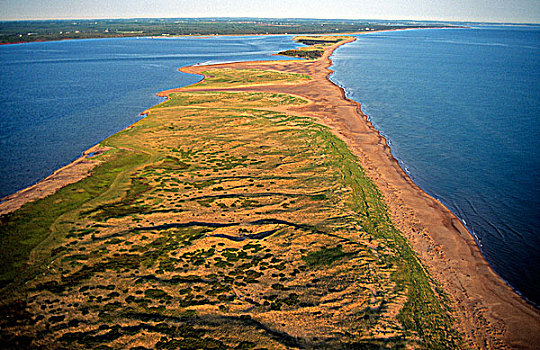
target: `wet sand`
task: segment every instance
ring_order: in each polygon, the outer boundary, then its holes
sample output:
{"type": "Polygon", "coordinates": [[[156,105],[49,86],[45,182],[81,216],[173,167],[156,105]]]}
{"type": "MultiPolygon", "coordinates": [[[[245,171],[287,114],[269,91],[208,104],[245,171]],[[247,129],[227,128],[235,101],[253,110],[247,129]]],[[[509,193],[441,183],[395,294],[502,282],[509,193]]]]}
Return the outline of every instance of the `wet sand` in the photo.
{"type": "MultiPolygon", "coordinates": [[[[296,115],[309,116],[330,127],[334,133],[347,143],[368,175],[378,187],[387,203],[392,220],[406,237],[428,271],[448,294],[454,305],[457,328],[464,334],[466,348],[535,348],[540,342],[540,313],[515,293],[488,265],[470,234],[456,217],[445,207],[414,184],[392,156],[385,139],[373,127],[362,112],[359,104],[345,98],[344,91],[328,80],[331,62],[329,57],[337,47],[355,39],[350,39],[329,47],[318,61],[269,61],[232,63],[209,66],[193,66],[181,68],[182,72],[198,74],[205,70],[213,68],[248,68],[273,70],[311,75],[312,79],[306,83],[293,85],[281,84],[230,88],[231,91],[253,91],[285,93],[301,96],[311,102],[306,105],[293,107],[285,106],[272,109],[296,115]]],[[[29,201],[41,198],[88,175],[97,163],[82,157],[75,162],[59,170],[46,179],[31,187],[5,198],[0,205],[0,214],[12,211],[29,201]]],[[[163,91],[159,95],[164,96],[177,91],[193,91],[199,89],[196,84],[190,87],[163,91]]]]}

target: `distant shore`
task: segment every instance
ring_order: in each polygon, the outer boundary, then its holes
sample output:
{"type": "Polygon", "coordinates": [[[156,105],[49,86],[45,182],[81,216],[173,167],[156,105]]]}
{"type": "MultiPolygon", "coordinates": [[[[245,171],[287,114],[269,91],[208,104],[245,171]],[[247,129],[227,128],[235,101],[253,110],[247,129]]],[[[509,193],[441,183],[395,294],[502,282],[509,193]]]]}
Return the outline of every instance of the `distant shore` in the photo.
{"type": "Polygon", "coordinates": [[[200,34],[178,35],[164,35],[160,36],[156,35],[130,35],[106,36],[84,37],[41,39],[29,41],[17,41],[2,43],[0,43],[0,46],[5,45],[23,44],[39,42],[62,41],[78,40],[99,39],[131,38],[150,38],[155,39],[178,38],[200,38],[223,37],[261,36],[283,36],[287,35],[292,36],[302,36],[306,35],[321,36],[335,36],[356,35],[369,33],[395,31],[426,29],[467,28],[463,26],[442,26],[424,27],[420,26],[416,27],[411,27],[404,28],[402,29],[397,28],[385,29],[380,29],[360,31],[335,33],[308,33],[310,32],[302,33],[255,33],[233,34],[200,34]]]}
{"type": "MultiPolygon", "coordinates": [[[[310,116],[330,127],[335,135],[344,140],[355,155],[371,180],[375,183],[386,201],[392,221],[404,235],[430,273],[452,300],[459,330],[463,332],[467,348],[533,348],[540,343],[540,313],[512,290],[487,264],[473,238],[456,216],[437,200],[427,194],[416,185],[401,168],[391,153],[386,141],[363,114],[359,103],[346,98],[344,90],[329,80],[332,53],[340,46],[355,39],[347,39],[326,49],[322,58],[315,61],[268,61],[229,63],[216,65],[182,67],[181,72],[196,74],[213,67],[232,68],[265,69],[307,74],[313,78],[307,85],[292,85],[280,84],[246,88],[236,87],[227,90],[285,93],[300,96],[314,102],[307,106],[282,108],[289,113],[310,116]]],[[[53,175],[31,187],[4,198],[0,205],[0,214],[8,213],[33,200],[44,197],[69,184],[77,181],[88,175],[97,163],[86,159],[86,155],[100,149],[94,148],[85,152],[85,156],[57,171],[53,175]]],[[[165,96],[178,91],[197,91],[197,86],[162,91],[159,96],[165,96]]]]}

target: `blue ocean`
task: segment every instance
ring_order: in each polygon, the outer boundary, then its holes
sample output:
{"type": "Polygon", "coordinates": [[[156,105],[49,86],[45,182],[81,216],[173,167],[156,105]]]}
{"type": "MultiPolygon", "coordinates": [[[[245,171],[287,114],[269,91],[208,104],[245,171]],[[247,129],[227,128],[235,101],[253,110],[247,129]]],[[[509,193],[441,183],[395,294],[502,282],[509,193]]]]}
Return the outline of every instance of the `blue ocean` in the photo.
{"type": "MultiPolygon", "coordinates": [[[[509,284],[531,301],[540,304],[540,214],[540,191],[537,185],[540,174],[540,26],[482,26],[464,29],[422,30],[376,33],[359,36],[356,42],[343,46],[335,52],[332,80],[344,88],[348,97],[361,103],[373,124],[388,139],[394,155],[411,178],[426,191],[449,207],[466,225],[477,241],[488,261],[509,284]]],[[[193,83],[201,78],[176,71],[178,67],[201,62],[208,63],[245,60],[276,59],[271,53],[295,47],[290,36],[254,36],[250,37],[172,38],[168,39],[135,38],[81,40],[0,46],[0,108],[0,197],[14,192],[38,181],[79,156],[86,149],[141,118],[140,112],[159,102],[156,92],[193,83]]]]}
{"type": "Polygon", "coordinates": [[[139,120],[142,111],[160,102],[157,92],[198,82],[201,77],[178,72],[179,67],[199,63],[218,63],[232,61],[287,59],[281,56],[271,56],[276,52],[297,47],[290,36],[242,36],[238,37],[176,38],[130,38],[75,40],[8,45],[0,46],[0,198],[33,184],[49,175],[54,171],[79,157],[84,150],[139,120]]]}
{"type": "Polygon", "coordinates": [[[345,89],[348,97],[362,104],[363,111],[389,142],[394,156],[409,175],[420,187],[443,203],[461,219],[476,239],[488,262],[507,282],[531,301],[540,304],[540,36],[540,26],[480,26],[464,29],[417,30],[374,33],[358,36],[356,42],[340,47],[335,53],[332,80],[345,89]]]}

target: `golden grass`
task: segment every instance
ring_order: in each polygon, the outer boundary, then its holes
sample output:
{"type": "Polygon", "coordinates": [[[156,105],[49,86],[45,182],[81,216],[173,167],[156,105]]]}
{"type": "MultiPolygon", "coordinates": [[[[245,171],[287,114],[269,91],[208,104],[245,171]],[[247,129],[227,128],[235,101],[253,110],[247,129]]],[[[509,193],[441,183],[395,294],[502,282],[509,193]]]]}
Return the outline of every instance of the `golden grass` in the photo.
{"type": "Polygon", "coordinates": [[[278,83],[296,83],[305,81],[310,79],[310,76],[294,73],[287,73],[267,70],[249,69],[237,69],[225,68],[223,69],[212,69],[202,72],[205,76],[204,80],[196,84],[190,86],[189,88],[213,88],[211,89],[237,87],[251,85],[266,85],[278,83]]]}
{"type": "MultiPolygon", "coordinates": [[[[42,223],[54,239],[40,248],[51,256],[34,257],[35,273],[14,282],[24,284],[24,312],[16,323],[4,322],[1,327],[8,334],[24,335],[38,346],[96,347],[102,344],[116,348],[139,345],[149,348],[239,348],[360,347],[455,347],[455,337],[447,314],[410,250],[390,224],[381,197],[345,146],[329,129],[306,117],[292,116],[263,109],[288,104],[303,104],[305,99],[277,93],[175,92],[168,101],[150,110],[148,117],[101,143],[111,150],[100,157],[103,163],[86,181],[89,185],[75,184],[41,202],[27,206],[24,217],[9,219],[15,229],[31,216],[42,218],[50,213],[39,212],[40,203],[67,203],[75,198],[69,193],[89,193],[93,183],[103,188],[67,207],[42,223]]],[[[211,76],[200,85],[211,87],[303,80],[307,77],[270,71],[214,69],[205,72],[211,76]]]]}

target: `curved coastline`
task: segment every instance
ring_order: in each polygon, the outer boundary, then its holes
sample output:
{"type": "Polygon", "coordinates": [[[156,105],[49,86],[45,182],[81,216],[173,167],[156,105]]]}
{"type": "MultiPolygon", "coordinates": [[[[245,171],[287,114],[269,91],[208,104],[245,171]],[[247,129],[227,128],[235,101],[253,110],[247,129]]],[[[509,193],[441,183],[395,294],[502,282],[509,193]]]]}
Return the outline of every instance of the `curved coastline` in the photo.
{"type": "MultiPolygon", "coordinates": [[[[540,342],[540,313],[517,294],[493,271],[481,253],[476,241],[459,219],[439,201],[421,189],[407,174],[393,156],[387,141],[362,112],[361,104],[346,97],[345,90],[330,80],[332,62],[330,57],[336,48],[355,39],[351,38],[338,43],[325,50],[323,57],[317,61],[261,61],[226,63],[206,66],[190,66],[179,68],[182,72],[197,74],[209,67],[258,67],[306,70],[311,70],[315,73],[309,86],[293,86],[279,85],[259,86],[242,90],[263,91],[277,91],[296,94],[316,103],[307,106],[287,108],[289,112],[310,115],[331,128],[333,133],[345,141],[351,150],[358,158],[366,173],[376,185],[387,203],[392,220],[404,235],[430,273],[450,296],[454,304],[458,327],[464,334],[467,345],[472,348],[532,348],[540,342]],[[314,89],[314,84],[323,89],[314,89]]],[[[60,188],[88,176],[99,161],[86,158],[89,153],[105,151],[97,145],[84,152],[81,158],[56,171],[52,175],[32,186],[4,198],[0,204],[0,215],[17,209],[25,203],[51,194],[60,188]],[[9,203],[18,203],[8,208],[9,203]]],[[[196,89],[187,87],[162,91],[157,96],[166,97],[172,92],[196,89]]]]}
{"type": "MultiPolygon", "coordinates": [[[[388,174],[392,172],[381,171],[381,164],[378,164],[377,171],[367,171],[370,177],[381,191],[389,207],[393,221],[406,236],[413,248],[435,278],[451,296],[456,304],[462,329],[469,344],[479,348],[500,348],[504,347],[519,348],[534,348],[539,341],[538,332],[540,328],[540,314],[535,306],[517,292],[492,269],[483,255],[474,236],[460,219],[441,202],[425,191],[412,180],[393,155],[387,140],[373,125],[367,115],[363,114],[361,103],[348,98],[344,89],[330,79],[332,62],[329,58],[327,80],[339,89],[342,98],[356,106],[358,115],[366,126],[378,139],[377,144],[382,152],[377,153],[386,157],[387,165],[398,177],[397,186],[401,181],[411,188],[401,196],[393,189],[387,188],[391,185],[374,173],[388,174]],[[440,247],[442,254],[438,256],[439,262],[429,253],[430,243],[419,237],[420,230],[415,230],[416,222],[400,219],[403,209],[401,201],[407,206],[407,197],[411,203],[411,196],[405,196],[407,192],[423,200],[428,207],[440,213],[445,229],[454,235],[455,240],[450,240],[441,232],[430,229],[427,233],[432,241],[440,247]],[[457,273],[474,272],[483,279],[474,283],[464,280],[457,273]],[[459,244],[461,249],[453,250],[451,244],[459,244]],[[480,330],[479,324],[483,324],[488,329],[480,330]],[[440,264],[450,263],[455,266],[440,266],[440,264]],[[478,292],[476,299],[471,292],[478,292]],[[457,281],[452,279],[457,276],[457,281]],[[485,318],[486,323],[481,318],[485,318]]],[[[421,211],[416,213],[423,223],[429,223],[428,212],[422,213],[421,211]]],[[[344,139],[355,150],[355,141],[344,139]]],[[[416,208],[406,208],[410,210],[419,209],[417,205],[416,208]]]]}
{"type": "MultiPolygon", "coordinates": [[[[432,276],[450,296],[453,301],[458,328],[464,334],[465,342],[470,348],[534,348],[540,341],[540,312],[519,295],[492,269],[482,254],[473,236],[458,217],[439,201],[420,188],[407,174],[393,155],[387,141],[362,112],[361,104],[346,97],[344,89],[330,80],[332,62],[330,56],[340,46],[356,39],[352,38],[329,47],[318,61],[304,61],[306,66],[313,66],[309,73],[313,75],[310,87],[298,88],[281,85],[244,88],[240,87],[226,89],[232,91],[282,92],[301,96],[320,105],[308,108],[289,108],[286,112],[309,115],[331,128],[332,132],[346,142],[353,153],[357,155],[361,165],[382,194],[388,206],[392,221],[399,228],[432,276]],[[336,91],[338,96],[332,96],[335,101],[328,103],[332,98],[331,90],[336,91]]],[[[300,69],[283,62],[261,61],[227,63],[205,66],[190,66],[179,68],[182,72],[201,75],[204,67],[272,69],[305,73],[310,69],[300,69]]],[[[196,85],[161,92],[162,96],[181,91],[197,91],[196,85]]]]}

